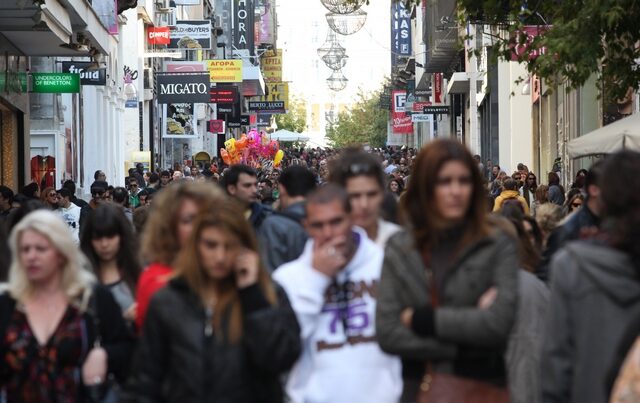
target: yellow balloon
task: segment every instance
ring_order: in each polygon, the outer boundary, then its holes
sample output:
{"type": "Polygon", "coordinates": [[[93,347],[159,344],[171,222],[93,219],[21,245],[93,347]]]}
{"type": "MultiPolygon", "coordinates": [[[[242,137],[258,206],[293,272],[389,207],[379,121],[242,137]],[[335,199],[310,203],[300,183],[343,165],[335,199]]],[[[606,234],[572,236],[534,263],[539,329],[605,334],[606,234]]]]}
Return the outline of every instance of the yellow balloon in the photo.
{"type": "Polygon", "coordinates": [[[274,166],[279,166],[281,162],[284,157],[284,153],[283,150],[278,150],[274,158],[274,166]]]}
{"type": "Polygon", "coordinates": [[[232,154],[235,153],[236,149],[235,145],[236,141],[235,137],[230,139],[224,142],[224,144],[227,151],[232,154]]]}

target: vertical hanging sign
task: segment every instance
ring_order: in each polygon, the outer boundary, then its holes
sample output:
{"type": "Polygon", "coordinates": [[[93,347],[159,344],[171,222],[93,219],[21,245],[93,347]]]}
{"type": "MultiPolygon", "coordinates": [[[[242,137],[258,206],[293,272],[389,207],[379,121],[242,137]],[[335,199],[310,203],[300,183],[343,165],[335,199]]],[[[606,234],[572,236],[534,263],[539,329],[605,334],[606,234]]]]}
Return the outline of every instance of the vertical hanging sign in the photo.
{"type": "Polygon", "coordinates": [[[255,27],[255,19],[254,0],[234,0],[233,19],[233,25],[234,39],[233,44],[236,49],[248,49],[253,56],[254,53],[255,27]]]}
{"type": "Polygon", "coordinates": [[[412,53],[412,47],[411,43],[412,39],[411,30],[411,14],[401,1],[393,1],[391,7],[391,48],[392,66],[397,65],[399,57],[409,57],[412,53]]]}
{"type": "Polygon", "coordinates": [[[394,90],[392,93],[392,111],[391,115],[392,121],[392,132],[396,134],[408,134],[413,133],[413,125],[410,116],[407,114],[405,109],[407,94],[406,90],[394,90]]]}

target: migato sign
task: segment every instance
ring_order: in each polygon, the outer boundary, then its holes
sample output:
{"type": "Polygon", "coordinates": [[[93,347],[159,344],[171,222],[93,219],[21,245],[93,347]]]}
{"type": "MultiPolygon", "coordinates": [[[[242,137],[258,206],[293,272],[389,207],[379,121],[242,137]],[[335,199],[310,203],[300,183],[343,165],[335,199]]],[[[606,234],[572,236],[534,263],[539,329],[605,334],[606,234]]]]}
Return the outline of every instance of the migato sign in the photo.
{"type": "Polygon", "coordinates": [[[210,86],[208,73],[191,74],[169,73],[157,74],[158,94],[158,103],[164,104],[173,103],[209,103],[209,92],[210,86]]]}

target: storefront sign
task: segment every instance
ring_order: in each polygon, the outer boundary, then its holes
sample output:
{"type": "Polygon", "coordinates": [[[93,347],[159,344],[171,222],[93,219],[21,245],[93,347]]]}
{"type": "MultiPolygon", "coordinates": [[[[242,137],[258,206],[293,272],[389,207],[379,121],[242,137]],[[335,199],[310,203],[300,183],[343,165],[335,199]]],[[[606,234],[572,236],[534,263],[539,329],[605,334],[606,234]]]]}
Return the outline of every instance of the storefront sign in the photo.
{"type": "Polygon", "coordinates": [[[211,88],[210,93],[210,98],[209,102],[219,104],[233,104],[239,102],[239,94],[238,87],[229,85],[225,86],[218,86],[211,88]]]}
{"type": "Polygon", "coordinates": [[[412,54],[412,48],[411,43],[412,39],[411,30],[411,10],[404,7],[404,2],[398,1],[393,1],[391,7],[391,44],[392,66],[398,65],[398,58],[403,56],[408,57],[412,54]]]}
{"type": "Polygon", "coordinates": [[[184,74],[167,73],[163,74],[156,74],[158,87],[157,101],[161,104],[178,103],[209,103],[209,88],[210,86],[208,74],[184,74]]]}
{"type": "Polygon", "coordinates": [[[267,44],[275,44],[275,16],[273,4],[272,0],[261,0],[262,6],[257,8],[263,8],[265,13],[260,13],[261,15],[260,20],[257,24],[258,28],[257,33],[257,39],[258,43],[267,44]]]}
{"type": "Polygon", "coordinates": [[[413,104],[412,111],[412,112],[420,114],[423,113],[423,108],[431,105],[431,102],[416,102],[413,104]]]}
{"type": "Polygon", "coordinates": [[[147,43],[151,45],[170,45],[170,31],[169,27],[148,27],[147,34],[147,43]]]}
{"type": "Polygon", "coordinates": [[[443,80],[442,73],[435,73],[433,76],[434,99],[434,102],[437,104],[442,103],[442,88],[443,80]]]}
{"type": "Polygon", "coordinates": [[[405,110],[405,106],[407,94],[405,90],[394,90],[392,93],[392,111],[391,115],[392,121],[392,132],[398,134],[406,134],[413,133],[413,125],[410,117],[405,110]]]}
{"type": "Polygon", "coordinates": [[[282,82],[282,50],[278,48],[277,53],[268,56],[264,56],[261,60],[261,68],[265,82],[282,82]]]}
{"type": "Polygon", "coordinates": [[[215,83],[221,83],[242,82],[242,70],[243,64],[242,60],[207,60],[206,64],[209,75],[210,82],[215,83]]]}
{"type": "Polygon", "coordinates": [[[189,103],[175,103],[173,104],[163,105],[164,118],[163,121],[163,138],[198,138],[197,123],[194,114],[194,105],[189,103]]]}
{"type": "MultiPolygon", "coordinates": [[[[524,26],[521,31],[517,31],[513,33],[510,39],[511,53],[511,61],[519,61],[519,58],[523,57],[528,50],[529,46],[536,37],[544,34],[551,26],[524,26]],[[524,43],[520,44],[520,38],[525,34],[524,43]]],[[[539,56],[546,53],[546,48],[543,47],[532,52],[528,56],[529,62],[535,59],[539,56]]]]}
{"type": "Polygon", "coordinates": [[[426,114],[434,114],[432,115],[441,114],[449,114],[450,110],[449,106],[427,106],[423,108],[423,113],[426,114]]]}
{"type": "Polygon", "coordinates": [[[232,28],[234,33],[233,38],[233,44],[236,49],[248,49],[252,55],[254,51],[255,23],[254,24],[255,15],[254,0],[234,0],[233,5],[233,24],[232,28]]]}
{"type": "Polygon", "coordinates": [[[278,82],[280,83],[266,83],[267,96],[256,97],[259,102],[253,101],[249,103],[249,110],[254,111],[262,111],[266,112],[284,114],[288,108],[288,83],[278,82]]]}
{"type": "Polygon", "coordinates": [[[211,49],[211,20],[182,20],[177,22],[176,25],[171,27],[170,32],[170,42],[167,47],[169,49],[177,49],[194,50],[211,49]]]}
{"type": "Polygon", "coordinates": [[[221,114],[233,114],[234,112],[234,106],[232,105],[219,105],[217,109],[218,113],[221,114]]]}
{"type": "Polygon", "coordinates": [[[70,62],[62,62],[62,71],[66,73],[80,74],[80,84],[85,85],[102,86],[106,85],[106,69],[104,68],[91,70],[87,69],[93,64],[89,62],[77,62],[74,61],[70,62]]]}
{"type": "Polygon", "coordinates": [[[259,127],[269,127],[271,124],[271,120],[272,114],[258,114],[257,117],[256,126],[259,127]]]}
{"type": "Polygon", "coordinates": [[[80,74],[64,73],[31,73],[32,81],[32,87],[31,92],[36,93],[76,93],[80,92],[80,74]]]}
{"type": "Polygon", "coordinates": [[[415,123],[416,122],[431,122],[433,118],[433,115],[427,114],[412,114],[411,117],[411,121],[415,123]]]}
{"type": "Polygon", "coordinates": [[[221,134],[225,132],[225,124],[224,120],[209,120],[208,122],[207,131],[211,133],[217,134],[221,134]]]}
{"type": "Polygon", "coordinates": [[[207,70],[204,62],[178,61],[165,61],[164,66],[165,72],[174,73],[181,73],[202,72],[206,72],[207,70]]]}

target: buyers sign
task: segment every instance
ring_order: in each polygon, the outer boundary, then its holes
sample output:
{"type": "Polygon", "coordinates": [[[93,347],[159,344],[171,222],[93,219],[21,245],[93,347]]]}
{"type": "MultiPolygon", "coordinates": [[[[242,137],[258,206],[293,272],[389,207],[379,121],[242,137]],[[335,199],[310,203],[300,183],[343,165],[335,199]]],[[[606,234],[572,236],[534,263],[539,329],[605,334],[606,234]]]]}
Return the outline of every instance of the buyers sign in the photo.
{"type": "Polygon", "coordinates": [[[157,74],[158,103],[162,104],[177,103],[209,103],[209,90],[210,88],[209,75],[205,73],[191,74],[157,74]]]}
{"type": "Polygon", "coordinates": [[[170,29],[170,41],[167,47],[169,49],[177,49],[194,50],[211,49],[211,20],[182,20],[177,22],[177,24],[170,29]]]}

